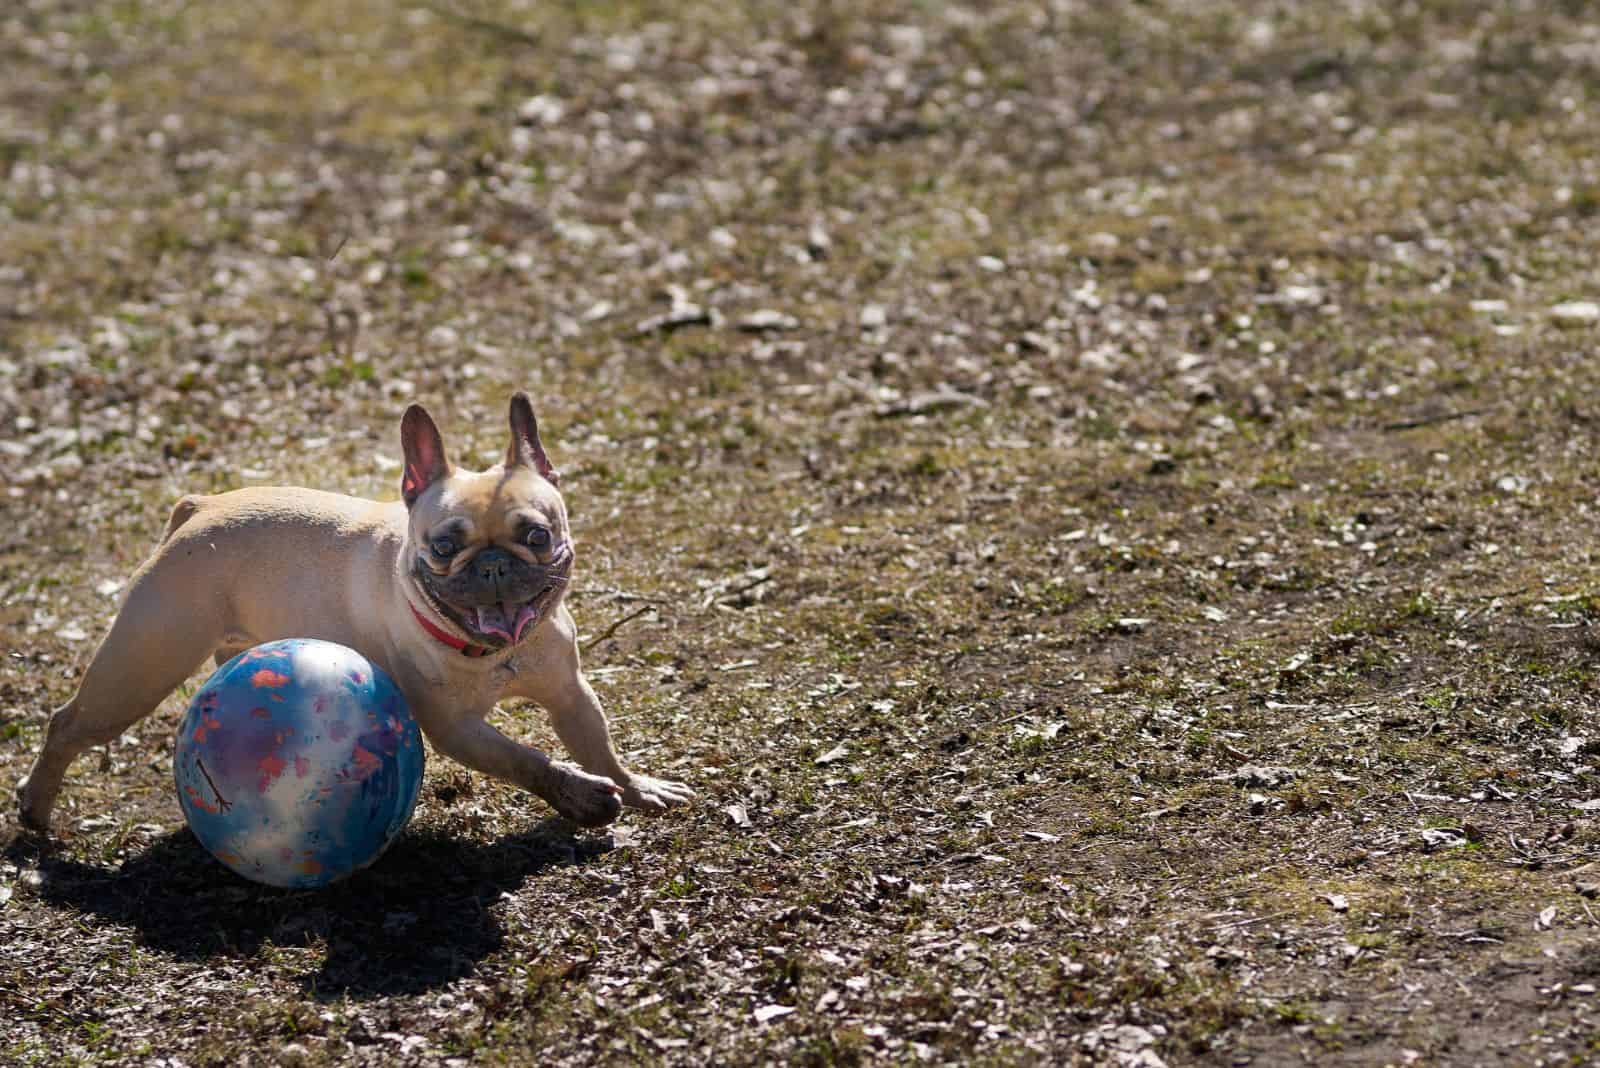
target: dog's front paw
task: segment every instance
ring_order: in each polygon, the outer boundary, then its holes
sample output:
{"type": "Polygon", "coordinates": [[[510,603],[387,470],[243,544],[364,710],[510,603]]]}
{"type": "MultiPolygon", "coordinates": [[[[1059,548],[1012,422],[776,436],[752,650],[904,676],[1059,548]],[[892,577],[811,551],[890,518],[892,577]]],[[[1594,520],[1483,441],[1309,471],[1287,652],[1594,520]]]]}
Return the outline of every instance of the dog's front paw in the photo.
{"type": "Polygon", "coordinates": [[[556,767],[562,776],[554,806],[561,816],[583,827],[599,827],[613,822],[621,812],[623,791],[609,778],[590,774],[573,765],[557,763],[556,767]]]}
{"type": "Polygon", "coordinates": [[[693,792],[686,784],[633,773],[629,778],[622,791],[621,800],[624,805],[654,814],[662,812],[672,806],[685,803],[694,796],[693,792]]]}

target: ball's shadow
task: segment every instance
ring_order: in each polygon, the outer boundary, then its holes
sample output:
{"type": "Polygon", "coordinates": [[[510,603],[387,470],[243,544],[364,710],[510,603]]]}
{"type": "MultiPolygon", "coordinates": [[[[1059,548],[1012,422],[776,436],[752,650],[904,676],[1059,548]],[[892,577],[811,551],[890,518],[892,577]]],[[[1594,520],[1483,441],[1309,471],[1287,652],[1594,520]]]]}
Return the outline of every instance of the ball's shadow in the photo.
{"type": "Polygon", "coordinates": [[[43,880],[38,892],[46,902],[91,914],[103,921],[135,928],[144,944],[179,958],[193,960],[253,956],[265,946],[322,948],[322,967],[302,979],[309,993],[319,997],[394,995],[433,990],[473,971],[476,963],[502,946],[505,932],[493,909],[498,899],[546,869],[583,863],[612,849],[609,838],[575,837],[564,823],[551,818],[526,832],[487,843],[463,841],[431,828],[410,828],[372,867],[332,886],[313,891],[285,891],[259,886],[234,875],[206,853],[186,827],[168,833],[114,870],[45,855],[37,861],[43,880]]]}

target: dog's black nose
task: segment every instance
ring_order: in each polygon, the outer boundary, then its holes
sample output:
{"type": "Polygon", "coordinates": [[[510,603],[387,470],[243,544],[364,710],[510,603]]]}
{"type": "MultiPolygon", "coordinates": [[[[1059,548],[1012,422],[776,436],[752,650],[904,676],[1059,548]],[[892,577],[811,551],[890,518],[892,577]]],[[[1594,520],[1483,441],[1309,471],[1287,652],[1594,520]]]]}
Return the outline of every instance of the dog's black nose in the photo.
{"type": "Polygon", "coordinates": [[[473,566],[480,580],[489,583],[495,583],[510,577],[514,561],[510,554],[500,548],[491,548],[481,552],[473,559],[473,566]]]}

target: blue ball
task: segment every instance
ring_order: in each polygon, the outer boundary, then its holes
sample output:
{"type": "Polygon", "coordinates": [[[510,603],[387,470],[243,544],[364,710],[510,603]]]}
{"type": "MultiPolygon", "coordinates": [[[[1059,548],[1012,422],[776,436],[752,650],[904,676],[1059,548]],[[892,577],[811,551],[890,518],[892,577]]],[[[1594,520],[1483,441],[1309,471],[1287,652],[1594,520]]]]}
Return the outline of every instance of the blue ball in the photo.
{"type": "Polygon", "coordinates": [[[424,754],[420,733],[403,697],[389,676],[352,648],[316,639],[287,639],[256,646],[222,664],[195,695],[178,729],[174,763],[180,803],[188,824],[205,849],[232,870],[259,883],[285,888],[315,888],[345,877],[373,862],[398,836],[413,811],[421,784],[424,754]]]}

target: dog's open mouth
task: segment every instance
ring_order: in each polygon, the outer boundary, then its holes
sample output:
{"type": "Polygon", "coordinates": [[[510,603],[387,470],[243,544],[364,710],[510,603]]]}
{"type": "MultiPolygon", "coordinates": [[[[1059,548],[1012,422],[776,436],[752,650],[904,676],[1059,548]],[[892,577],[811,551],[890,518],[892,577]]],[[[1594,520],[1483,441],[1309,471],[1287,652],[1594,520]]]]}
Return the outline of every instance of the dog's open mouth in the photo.
{"type": "Polygon", "coordinates": [[[528,628],[540,621],[559,584],[552,582],[528,601],[520,603],[506,602],[478,606],[467,611],[467,622],[471,629],[486,637],[496,637],[510,645],[521,640],[528,628]]]}
{"type": "Polygon", "coordinates": [[[515,644],[548,615],[565,584],[565,578],[552,577],[536,595],[524,601],[505,601],[477,606],[456,605],[442,597],[425,581],[419,581],[418,586],[426,599],[436,612],[455,624],[463,633],[491,647],[503,647],[515,644]]]}

